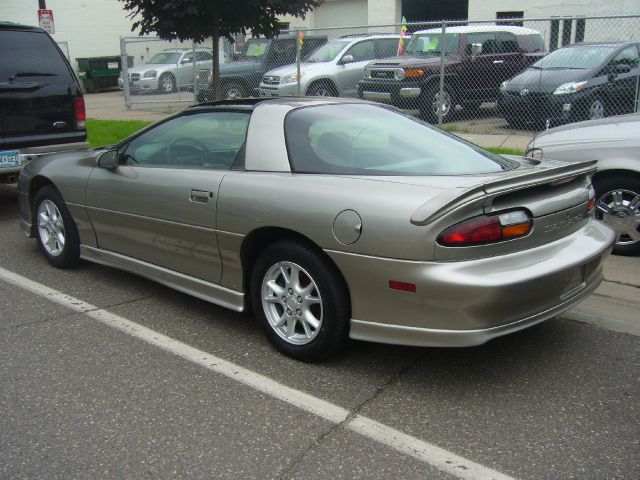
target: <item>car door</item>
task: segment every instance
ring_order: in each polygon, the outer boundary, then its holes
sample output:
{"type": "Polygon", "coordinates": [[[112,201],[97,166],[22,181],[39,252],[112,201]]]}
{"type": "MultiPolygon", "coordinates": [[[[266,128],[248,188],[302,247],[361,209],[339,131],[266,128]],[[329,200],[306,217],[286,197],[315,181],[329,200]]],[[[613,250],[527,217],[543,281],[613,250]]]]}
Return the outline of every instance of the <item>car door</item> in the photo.
{"type": "Polygon", "coordinates": [[[496,98],[500,83],[507,78],[504,73],[505,58],[503,54],[499,52],[498,43],[495,32],[484,32],[480,33],[470,33],[466,35],[466,57],[462,71],[464,76],[459,80],[462,84],[459,90],[467,92],[467,100],[488,101],[496,98]],[[472,56],[473,44],[481,45],[481,51],[477,56],[472,56]]]}
{"type": "Polygon", "coordinates": [[[359,41],[347,49],[344,53],[337,61],[337,69],[334,77],[340,96],[357,97],[357,89],[358,83],[363,77],[364,68],[368,63],[376,58],[376,53],[373,39],[359,41]],[[345,62],[345,57],[351,56],[353,60],[345,62]]]}
{"type": "Polygon", "coordinates": [[[177,69],[178,85],[183,86],[191,83],[190,81],[193,76],[194,59],[197,52],[190,51],[183,53],[179,61],[177,69]]]}
{"type": "Polygon", "coordinates": [[[218,284],[221,276],[221,266],[216,233],[216,202],[221,180],[230,169],[244,142],[249,116],[248,112],[220,111],[187,113],[169,120],[143,133],[119,149],[120,159],[118,167],[114,169],[95,168],[89,178],[86,191],[86,206],[97,237],[98,248],[218,284]]]}
{"type": "Polygon", "coordinates": [[[634,111],[640,71],[640,58],[637,45],[632,45],[625,48],[612,59],[605,68],[603,73],[607,75],[607,82],[604,88],[606,107],[609,110],[608,115],[619,113],[629,113],[634,111]],[[621,68],[628,69],[628,71],[620,70],[621,68]]]}

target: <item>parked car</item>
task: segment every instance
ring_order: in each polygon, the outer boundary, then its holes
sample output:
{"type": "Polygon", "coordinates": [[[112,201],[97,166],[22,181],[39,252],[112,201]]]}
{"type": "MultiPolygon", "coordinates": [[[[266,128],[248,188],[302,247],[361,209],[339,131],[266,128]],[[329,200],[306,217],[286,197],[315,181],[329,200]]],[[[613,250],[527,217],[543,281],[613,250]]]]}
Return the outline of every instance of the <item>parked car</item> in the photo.
{"type": "Polygon", "coordinates": [[[612,252],[622,255],[640,255],[640,114],[631,114],[603,119],[581,122],[554,128],[540,134],[527,146],[526,155],[539,159],[544,158],[557,159],[569,162],[576,162],[586,159],[598,160],[598,171],[594,174],[593,181],[597,197],[596,216],[616,231],[616,243],[612,252]]]}
{"type": "MultiPolygon", "coordinates": [[[[298,37],[294,35],[284,35],[273,39],[263,38],[252,38],[246,41],[243,49],[235,61],[220,67],[222,94],[223,99],[234,99],[257,95],[257,89],[264,74],[268,71],[281,66],[291,64],[296,61],[296,56],[298,37]]],[[[199,71],[197,81],[197,98],[199,102],[213,100],[212,73],[211,68],[199,71]]],[[[304,37],[301,49],[301,58],[305,59],[312,52],[327,42],[327,37],[319,35],[315,36],[309,35],[304,37]]]]}
{"type": "MultiPolygon", "coordinates": [[[[211,68],[213,58],[211,49],[203,48],[194,49],[190,48],[174,48],[164,50],[154,55],[143,64],[128,69],[129,87],[132,94],[144,92],[161,93],[169,94],[180,88],[193,88],[196,73],[198,69],[206,67],[211,68]]],[[[123,88],[122,74],[119,79],[119,87],[123,88]]],[[[226,57],[221,57],[223,62],[226,57]]]]}
{"type": "Polygon", "coordinates": [[[638,81],[640,73],[640,59],[637,42],[624,42],[622,43],[580,43],[566,46],[553,52],[513,78],[502,84],[498,107],[501,114],[509,124],[517,127],[531,125],[538,127],[543,125],[552,126],[589,119],[597,119],[606,116],[633,112],[638,92],[638,81]]]}
{"type": "Polygon", "coordinates": [[[443,45],[441,28],[418,31],[414,33],[403,55],[395,58],[376,61],[365,67],[364,78],[359,84],[359,94],[362,98],[388,103],[403,109],[419,109],[421,116],[433,124],[437,121],[440,107],[442,120],[447,121],[453,116],[457,103],[475,109],[483,102],[496,100],[501,82],[511,77],[544,55],[543,40],[539,32],[527,28],[511,26],[457,26],[447,28],[443,45]],[[444,66],[445,79],[442,102],[440,100],[440,72],[441,52],[444,48],[445,53],[444,66]]]}
{"type": "MultiPolygon", "coordinates": [[[[394,34],[374,34],[346,36],[330,41],[311,54],[300,66],[300,87],[302,95],[321,96],[358,97],[357,86],[362,77],[365,65],[372,60],[396,56],[398,52],[400,35],[394,34]]],[[[278,68],[267,72],[263,78],[258,90],[260,96],[298,96],[297,68],[295,64],[278,68]]]]}
{"type": "Polygon", "coordinates": [[[240,312],[249,305],[275,348],[297,359],[314,360],[330,355],[345,345],[347,338],[408,345],[473,346],[543,321],[573,307],[597,287],[614,238],[613,230],[590,215],[595,201],[589,179],[596,162],[549,162],[494,155],[389,107],[363,101],[316,97],[293,99],[256,99],[196,105],[105,150],[46,157],[27,165],[18,185],[21,225],[28,235],[35,236],[46,259],[56,267],[72,266],[81,258],[127,270],[240,312]]]}
{"type": "Polygon", "coordinates": [[[28,161],[48,153],[87,148],[85,124],[85,105],[82,90],[77,78],[64,55],[49,35],[43,29],[6,22],[0,22],[0,100],[0,183],[15,183],[21,169],[28,161]]]}

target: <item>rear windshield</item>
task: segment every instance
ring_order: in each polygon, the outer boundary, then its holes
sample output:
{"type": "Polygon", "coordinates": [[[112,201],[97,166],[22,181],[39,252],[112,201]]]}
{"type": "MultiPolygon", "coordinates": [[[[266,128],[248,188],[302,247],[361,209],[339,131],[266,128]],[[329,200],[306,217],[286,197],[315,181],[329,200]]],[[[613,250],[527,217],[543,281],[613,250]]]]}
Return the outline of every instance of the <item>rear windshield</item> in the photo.
{"type": "Polygon", "coordinates": [[[50,84],[68,84],[74,81],[63,56],[54,44],[52,39],[42,32],[30,31],[0,30],[0,82],[12,81],[17,82],[40,82],[45,81],[50,84]]]}
{"type": "Polygon", "coordinates": [[[358,175],[452,175],[494,172],[514,168],[517,164],[448,135],[410,116],[382,107],[358,104],[342,104],[301,108],[290,113],[285,120],[285,133],[292,170],[299,173],[308,173],[358,175]]]}
{"type": "Polygon", "coordinates": [[[533,64],[533,67],[544,69],[583,69],[594,68],[598,66],[610,55],[616,50],[616,47],[602,47],[582,46],[578,47],[561,48],[555,51],[533,64]]]}

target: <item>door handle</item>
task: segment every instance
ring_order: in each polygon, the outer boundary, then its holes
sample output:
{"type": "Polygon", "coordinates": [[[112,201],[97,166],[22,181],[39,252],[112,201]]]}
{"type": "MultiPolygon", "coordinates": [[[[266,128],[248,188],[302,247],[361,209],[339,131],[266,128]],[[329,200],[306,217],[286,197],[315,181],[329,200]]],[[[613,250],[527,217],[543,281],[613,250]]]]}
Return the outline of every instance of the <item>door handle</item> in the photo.
{"type": "Polygon", "coordinates": [[[213,198],[213,192],[201,190],[193,189],[191,189],[190,197],[190,201],[194,202],[205,203],[211,198],[213,198]]]}
{"type": "Polygon", "coordinates": [[[495,60],[491,63],[496,64],[503,64],[504,62],[504,60],[495,60]]]}

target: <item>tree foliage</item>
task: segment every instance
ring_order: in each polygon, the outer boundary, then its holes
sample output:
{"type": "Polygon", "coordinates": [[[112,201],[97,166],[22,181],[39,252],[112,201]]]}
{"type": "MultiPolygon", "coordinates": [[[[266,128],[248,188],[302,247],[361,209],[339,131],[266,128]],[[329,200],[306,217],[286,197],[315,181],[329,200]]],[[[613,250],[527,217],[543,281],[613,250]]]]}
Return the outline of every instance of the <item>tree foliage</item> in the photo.
{"type": "Polygon", "coordinates": [[[154,33],[165,40],[192,40],[199,42],[212,36],[216,26],[220,36],[231,38],[232,34],[245,33],[249,28],[253,35],[261,35],[269,37],[276,35],[281,27],[278,18],[287,15],[302,17],[311,9],[321,4],[323,0],[119,0],[134,21],[132,31],[139,30],[140,35],[154,33]]]}

